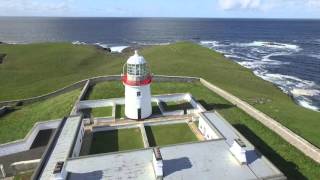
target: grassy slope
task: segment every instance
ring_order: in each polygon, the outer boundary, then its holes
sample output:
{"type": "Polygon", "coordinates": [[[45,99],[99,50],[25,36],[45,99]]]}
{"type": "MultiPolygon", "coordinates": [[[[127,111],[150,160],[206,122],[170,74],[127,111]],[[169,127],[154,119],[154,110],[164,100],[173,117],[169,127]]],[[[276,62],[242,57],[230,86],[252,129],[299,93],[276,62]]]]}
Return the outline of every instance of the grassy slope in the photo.
{"type": "Polygon", "coordinates": [[[43,101],[24,106],[20,109],[18,109],[5,115],[0,118],[0,144],[24,138],[25,136],[33,126],[36,122],[48,120],[61,118],[64,116],[69,114],[75,101],[79,94],[81,90],[74,90],[74,91],[43,101]]]}
{"type": "Polygon", "coordinates": [[[0,45],[0,53],[4,53],[8,55],[0,66],[0,100],[4,100],[17,99],[35,96],[53,91],[82,79],[97,75],[110,74],[118,74],[121,72],[121,68],[119,68],[126,58],[120,55],[107,54],[91,46],[79,46],[66,43],[56,43],[54,44],[49,43],[45,44],[15,45],[0,45]]]}
{"type": "MultiPolygon", "coordinates": [[[[320,175],[320,165],[316,163],[286,142],[280,137],[258,122],[239,109],[233,106],[225,100],[199,84],[187,83],[153,83],[151,87],[154,95],[158,94],[173,93],[190,93],[208,110],[216,109],[221,114],[238,130],[246,137],[270,160],[290,179],[319,179],[320,175]]],[[[101,87],[109,87],[104,91],[110,91],[114,92],[112,97],[122,97],[124,88],[122,84],[118,82],[108,82],[97,85],[102,89],[101,87]]],[[[109,94],[99,91],[102,93],[96,95],[103,98],[109,97],[109,94]]],[[[148,131],[147,127],[145,131],[148,131]]]]}

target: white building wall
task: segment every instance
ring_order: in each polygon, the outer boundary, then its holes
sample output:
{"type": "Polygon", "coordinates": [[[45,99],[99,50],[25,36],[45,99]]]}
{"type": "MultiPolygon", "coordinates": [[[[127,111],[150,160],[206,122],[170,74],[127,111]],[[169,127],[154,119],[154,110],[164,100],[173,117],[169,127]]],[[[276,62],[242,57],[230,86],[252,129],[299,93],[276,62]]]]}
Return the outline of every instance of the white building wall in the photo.
{"type": "Polygon", "coordinates": [[[138,109],[141,108],[141,119],[147,118],[148,117],[152,114],[151,97],[150,84],[143,86],[133,86],[125,85],[125,114],[128,118],[133,119],[138,119],[138,109]],[[140,96],[137,95],[138,92],[140,92],[140,96]]]}
{"type": "Polygon", "coordinates": [[[80,153],[81,148],[83,140],[83,137],[85,132],[84,128],[84,124],[82,120],[81,122],[80,129],[77,135],[76,142],[76,143],[73,150],[72,157],[78,157],[80,153]]]}
{"type": "Polygon", "coordinates": [[[200,115],[199,120],[198,128],[202,134],[205,138],[207,140],[216,139],[220,138],[219,137],[215,132],[208,124],[203,118],[203,116],[202,118],[200,115]]]}

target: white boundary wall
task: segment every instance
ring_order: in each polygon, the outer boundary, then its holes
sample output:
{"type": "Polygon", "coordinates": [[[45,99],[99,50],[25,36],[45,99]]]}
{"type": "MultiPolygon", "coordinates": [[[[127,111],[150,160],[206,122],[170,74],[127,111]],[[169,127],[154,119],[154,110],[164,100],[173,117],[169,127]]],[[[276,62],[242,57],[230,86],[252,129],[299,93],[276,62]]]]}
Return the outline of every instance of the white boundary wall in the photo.
{"type": "Polygon", "coordinates": [[[37,122],[25,137],[24,139],[11,142],[3,144],[0,145],[0,156],[3,156],[20,152],[24,151],[29,150],[31,146],[39,131],[49,129],[53,129],[57,128],[61,120],[60,119],[58,120],[54,120],[43,122],[37,122]]]}

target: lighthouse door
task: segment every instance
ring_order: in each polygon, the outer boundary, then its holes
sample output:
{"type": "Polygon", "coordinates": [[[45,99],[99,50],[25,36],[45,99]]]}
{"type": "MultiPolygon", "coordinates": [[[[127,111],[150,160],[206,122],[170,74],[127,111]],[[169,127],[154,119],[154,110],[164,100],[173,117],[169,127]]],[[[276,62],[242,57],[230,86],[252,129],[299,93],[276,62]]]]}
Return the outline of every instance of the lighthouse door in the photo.
{"type": "Polygon", "coordinates": [[[138,108],[138,120],[142,119],[141,118],[141,108],[138,108]]]}

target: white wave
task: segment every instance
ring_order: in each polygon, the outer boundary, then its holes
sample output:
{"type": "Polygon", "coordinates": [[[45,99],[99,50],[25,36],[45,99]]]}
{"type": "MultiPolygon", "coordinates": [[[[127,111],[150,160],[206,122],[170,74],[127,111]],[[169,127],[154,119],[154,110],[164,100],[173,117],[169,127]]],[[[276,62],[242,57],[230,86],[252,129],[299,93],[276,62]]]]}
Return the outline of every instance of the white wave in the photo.
{"type": "Polygon", "coordinates": [[[298,104],[304,107],[315,111],[319,111],[319,107],[318,109],[315,105],[314,107],[311,102],[304,100],[297,100],[298,104]]]}
{"type": "Polygon", "coordinates": [[[135,44],[136,44],[144,46],[148,46],[159,45],[170,45],[171,43],[170,42],[156,43],[142,42],[140,42],[134,41],[130,43],[135,44]]]}
{"type": "Polygon", "coordinates": [[[315,89],[307,89],[297,88],[293,88],[295,89],[291,90],[291,93],[295,96],[315,96],[320,95],[320,91],[315,89]]]}
{"type": "Polygon", "coordinates": [[[87,43],[79,41],[73,41],[72,44],[77,45],[86,45],[87,43]]]}
{"type": "Polygon", "coordinates": [[[247,47],[265,47],[279,49],[285,49],[297,51],[301,50],[301,49],[298,45],[282,43],[275,42],[261,41],[252,41],[254,42],[246,43],[232,43],[230,44],[234,46],[247,47]]]}
{"type": "Polygon", "coordinates": [[[200,41],[200,44],[205,45],[218,46],[219,44],[219,42],[217,41],[200,41]]]}
{"type": "Polygon", "coordinates": [[[310,54],[307,56],[312,57],[318,59],[320,59],[320,54],[310,54]]]}
{"type": "Polygon", "coordinates": [[[112,46],[114,47],[110,47],[111,51],[111,52],[115,52],[120,53],[125,49],[129,47],[130,46],[112,46]]]}

